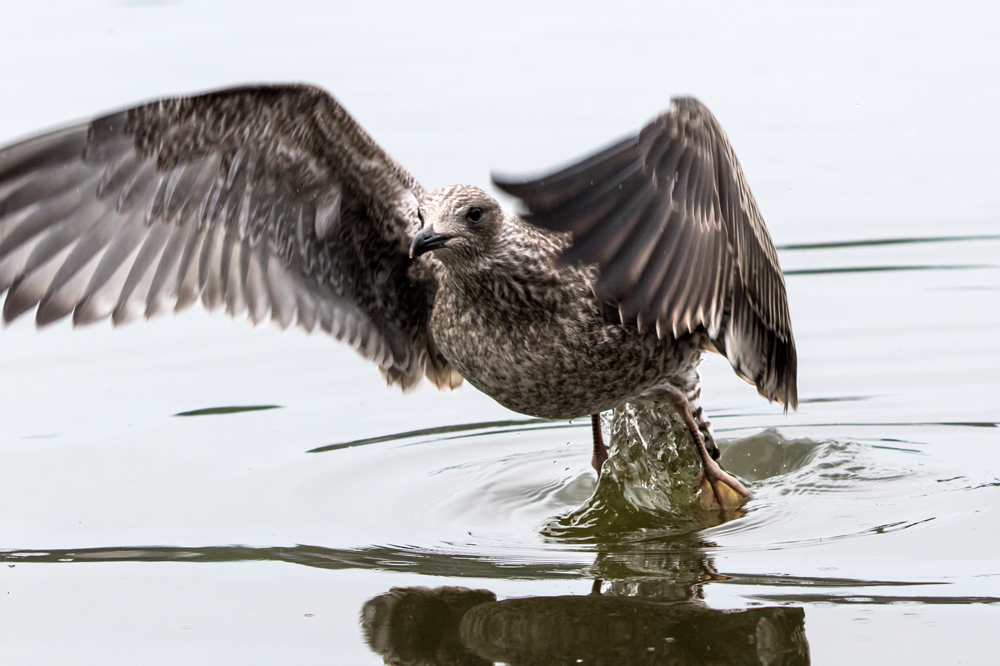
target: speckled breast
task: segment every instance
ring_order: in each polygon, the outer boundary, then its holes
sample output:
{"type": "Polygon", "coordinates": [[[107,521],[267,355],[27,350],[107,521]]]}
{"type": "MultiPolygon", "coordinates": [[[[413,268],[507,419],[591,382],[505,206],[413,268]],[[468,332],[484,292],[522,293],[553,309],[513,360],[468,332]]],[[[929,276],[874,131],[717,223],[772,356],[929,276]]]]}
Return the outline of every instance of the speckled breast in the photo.
{"type": "Polygon", "coordinates": [[[697,363],[700,353],[692,338],[660,340],[653,334],[640,334],[634,327],[608,324],[601,319],[597,309],[567,312],[540,311],[536,308],[494,309],[481,302],[473,306],[447,294],[435,304],[432,324],[436,342],[448,361],[468,382],[509,409],[533,416],[558,419],[579,417],[611,409],[688,370],[697,363]]]}

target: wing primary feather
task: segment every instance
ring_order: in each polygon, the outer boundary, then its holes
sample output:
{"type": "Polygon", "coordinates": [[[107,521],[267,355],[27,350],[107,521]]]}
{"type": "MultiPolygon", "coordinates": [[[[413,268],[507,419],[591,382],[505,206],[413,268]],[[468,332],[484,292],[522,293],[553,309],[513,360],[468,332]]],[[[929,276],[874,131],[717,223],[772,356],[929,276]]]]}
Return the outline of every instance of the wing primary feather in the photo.
{"type": "Polygon", "coordinates": [[[70,212],[68,216],[51,225],[40,238],[28,258],[23,269],[25,275],[29,274],[37,268],[45,263],[68,246],[72,244],[97,223],[106,207],[102,202],[93,200],[70,212]]]}
{"type": "Polygon", "coordinates": [[[132,296],[139,284],[153,265],[159,258],[170,235],[171,227],[165,224],[157,223],[150,229],[128,274],[112,313],[112,321],[114,325],[118,325],[138,315],[131,306],[132,296]]]}
{"type": "Polygon", "coordinates": [[[8,292],[3,305],[3,318],[5,323],[9,323],[34,307],[43,296],[52,277],[57,271],[62,259],[69,253],[69,248],[65,248],[60,255],[38,268],[33,273],[20,275],[11,286],[8,292]]]}
{"type": "Polygon", "coordinates": [[[679,211],[671,209],[665,212],[666,218],[649,260],[634,288],[619,304],[620,315],[628,321],[641,313],[646,321],[658,320],[651,307],[658,304],[653,298],[664,282],[669,278],[667,272],[673,257],[678,251],[682,251],[681,244],[677,241],[684,226],[679,211]]]}
{"type": "Polygon", "coordinates": [[[267,317],[269,309],[269,299],[265,282],[264,269],[260,253],[253,248],[249,238],[244,238],[241,253],[241,263],[245,266],[242,272],[245,297],[252,322],[256,325],[263,321],[267,317]]]}
{"type": "Polygon", "coordinates": [[[703,213],[703,203],[700,196],[703,192],[703,185],[705,181],[702,177],[702,170],[698,161],[694,161],[695,151],[692,151],[692,159],[685,172],[687,177],[685,185],[685,192],[684,201],[688,214],[696,226],[706,226],[709,221],[703,213]]]}
{"type": "Polygon", "coordinates": [[[269,268],[269,290],[272,295],[272,319],[283,329],[289,327],[294,320],[305,332],[311,332],[315,329],[317,321],[317,299],[304,289],[295,290],[291,282],[277,277],[279,271],[269,268]]]}
{"type": "Polygon", "coordinates": [[[709,338],[717,338],[719,325],[719,316],[721,312],[719,294],[721,285],[724,281],[724,271],[727,267],[727,242],[723,234],[718,234],[713,237],[711,256],[707,262],[709,279],[705,280],[704,289],[694,302],[698,309],[697,320],[703,322],[709,338]]]}
{"type": "Polygon", "coordinates": [[[52,280],[46,293],[41,300],[36,318],[40,325],[52,322],[70,314],[82,297],[88,283],[97,267],[98,258],[124,225],[126,219],[116,215],[109,215],[101,218],[99,222],[80,237],[52,280]],[[73,297],[66,293],[71,282],[80,282],[73,290],[73,297]]]}
{"type": "Polygon", "coordinates": [[[523,200],[530,210],[541,212],[561,205],[569,199],[574,198],[586,189],[592,180],[599,180],[599,175],[618,168],[633,160],[637,139],[636,135],[631,135],[620,140],[590,156],[574,164],[543,176],[525,180],[517,180],[495,174],[491,175],[493,182],[500,189],[523,200]]]}
{"type": "Polygon", "coordinates": [[[711,339],[719,340],[725,312],[726,297],[730,288],[730,282],[732,278],[732,259],[726,243],[722,241],[719,245],[719,256],[717,272],[718,276],[712,298],[710,321],[708,325],[708,332],[711,339]]]}
{"type": "Polygon", "coordinates": [[[555,231],[571,231],[575,234],[582,234],[603,218],[612,213],[631,192],[623,191],[626,183],[636,174],[641,174],[641,166],[634,160],[627,164],[625,168],[619,169],[607,174],[604,178],[588,181],[586,188],[573,198],[567,201],[565,207],[552,212],[533,213],[525,217],[528,221],[555,231]]]}
{"type": "MultiPolygon", "coordinates": [[[[231,296],[230,292],[232,287],[230,280],[232,257],[233,253],[237,251],[238,246],[238,233],[235,225],[226,228],[220,248],[219,261],[219,282],[220,294],[227,304],[227,309],[233,304],[230,302],[231,296]]],[[[239,260],[237,256],[237,265],[239,260]]]]}
{"type": "Polygon", "coordinates": [[[111,241],[101,259],[84,293],[85,299],[104,286],[125,260],[142,241],[145,235],[145,229],[133,219],[136,215],[134,214],[122,222],[122,227],[118,233],[114,234],[111,241]]]}
{"type": "Polygon", "coordinates": [[[200,257],[202,245],[209,234],[206,230],[196,230],[192,224],[178,267],[176,287],[177,299],[173,310],[178,313],[197,302],[202,292],[202,288],[200,280],[200,257]]]}
{"type": "Polygon", "coordinates": [[[147,230],[141,220],[141,211],[134,211],[103,254],[82,296],[73,313],[73,326],[89,324],[109,316],[117,303],[117,298],[126,279],[131,265],[130,259],[134,259],[146,235],[147,230]]]}
{"type": "MultiPolygon", "coordinates": [[[[7,255],[0,255],[0,293],[6,290],[20,274],[31,252],[39,240],[39,235],[32,238],[14,248],[7,255]]],[[[11,225],[17,225],[27,214],[13,216],[17,219],[10,220],[11,225]]],[[[13,230],[7,229],[8,235],[13,230]]]]}
{"type": "Polygon", "coordinates": [[[332,304],[328,298],[329,293],[326,289],[321,289],[321,295],[315,300],[317,318],[320,328],[330,334],[339,340],[343,340],[349,344],[353,342],[350,336],[345,337],[345,333],[343,317],[343,313],[336,311],[332,304]]]}
{"type": "Polygon", "coordinates": [[[80,187],[71,189],[52,199],[46,200],[30,211],[4,239],[0,244],[0,257],[5,257],[13,251],[73,213],[89,194],[87,187],[80,187]]]}
{"type": "Polygon", "coordinates": [[[95,168],[78,162],[52,166],[44,171],[22,179],[12,184],[9,190],[0,201],[0,219],[30,206],[58,196],[79,186],[86,187],[87,183],[93,179],[95,168]]]}
{"type": "Polygon", "coordinates": [[[199,255],[198,268],[199,284],[200,290],[204,290],[209,279],[210,265],[212,261],[214,251],[213,246],[216,245],[219,228],[214,226],[207,229],[205,238],[201,245],[199,255]]]}
{"type": "Polygon", "coordinates": [[[687,252],[688,256],[681,270],[683,282],[677,289],[669,317],[677,333],[692,333],[697,324],[705,321],[704,317],[696,319],[696,310],[705,302],[705,296],[710,288],[714,266],[710,262],[716,239],[715,235],[703,235],[696,229],[693,235],[692,247],[687,252]]]}
{"type": "MultiPolygon", "coordinates": [[[[694,277],[692,270],[692,261],[696,248],[690,246],[690,241],[683,244],[682,250],[675,254],[668,269],[668,279],[664,281],[660,289],[656,294],[655,301],[658,305],[657,319],[663,318],[670,328],[672,335],[676,338],[680,336],[681,331],[677,306],[680,298],[694,277]]],[[[687,241],[691,236],[691,229],[686,227],[687,241]]]]}
{"type": "Polygon", "coordinates": [[[45,294],[39,302],[35,320],[39,328],[49,325],[71,314],[81,298],[89,278],[99,259],[97,256],[92,256],[89,261],[67,280],[65,280],[56,290],[51,283],[45,294]]]}
{"type": "Polygon", "coordinates": [[[602,272],[598,285],[598,297],[616,301],[634,287],[645,267],[656,245],[654,241],[660,233],[672,205],[669,190],[658,202],[645,218],[641,218],[637,225],[621,248],[609,262],[606,270],[602,272]]]}
{"type": "Polygon", "coordinates": [[[628,184],[628,192],[623,192],[623,197],[628,197],[624,204],[614,211],[607,219],[585,231],[574,233],[574,243],[564,254],[565,263],[584,262],[603,263],[611,258],[627,240],[633,230],[654,201],[655,186],[647,180],[637,178],[628,184]]]}
{"type": "Polygon", "coordinates": [[[78,125],[23,141],[0,151],[0,183],[11,181],[26,174],[37,172],[54,165],[74,161],[80,158],[87,143],[88,129],[86,125],[78,125]]]}
{"type": "Polygon", "coordinates": [[[226,277],[223,289],[226,305],[226,311],[232,317],[240,316],[246,312],[247,306],[243,290],[243,281],[241,275],[241,266],[242,262],[241,253],[243,245],[238,239],[238,231],[234,228],[228,236],[224,247],[228,246],[229,259],[227,263],[226,277]]]}
{"type": "Polygon", "coordinates": [[[199,279],[201,287],[202,302],[208,310],[212,311],[221,305],[223,301],[223,294],[221,284],[221,258],[224,242],[223,234],[225,230],[222,226],[218,225],[208,230],[202,247],[199,268],[199,279]]]}
{"type": "Polygon", "coordinates": [[[190,226],[172,225],[171,233],[157,264],[146,298],[144,315],[147,319],[165,310],[165,300],[169,294],[164,292],[172,281],[175,285],[178,278],[180,260],[189,238],[193,233],[190,226]]]}
{"type": "Polygon", "coordinates": [[[239,281],[241,286],[245,291],[251,264],[251,260],[254,255],[251,246],[249,237],[243,236],[240,246],[239,263],[239,281]]]}

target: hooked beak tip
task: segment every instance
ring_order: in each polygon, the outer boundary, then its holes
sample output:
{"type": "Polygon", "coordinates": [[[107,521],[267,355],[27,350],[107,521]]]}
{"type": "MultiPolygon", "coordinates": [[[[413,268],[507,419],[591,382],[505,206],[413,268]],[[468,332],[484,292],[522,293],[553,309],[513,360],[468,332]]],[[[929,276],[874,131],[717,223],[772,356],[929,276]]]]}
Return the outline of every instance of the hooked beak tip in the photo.
{"type": "Polygon", "coordinates": [[[411,242],[409,250],[409,255],[411,259],[444,246],[451,237],[451,236],[435,232],[432,226],[429,225],[416,234],[411,242]]]}

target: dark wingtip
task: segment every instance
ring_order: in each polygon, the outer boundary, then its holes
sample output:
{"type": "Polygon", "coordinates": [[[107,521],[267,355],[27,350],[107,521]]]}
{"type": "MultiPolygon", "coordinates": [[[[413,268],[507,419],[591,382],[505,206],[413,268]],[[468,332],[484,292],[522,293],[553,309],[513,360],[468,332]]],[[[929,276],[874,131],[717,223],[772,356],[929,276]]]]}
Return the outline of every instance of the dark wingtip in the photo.
{"type": "Polygon", "coordinates": [[[797,412],[798,408],[798,404],[796,380],[794,376],[791,379],[791,384],[789,390],[789,394],[785,404],[785,413],[787,413],[790,406],[793,411],[797,412]]]}
{"type": "Polygon", "coordinates": [[[619,170],[634,157],[637,135],[632,134],[586,156],[559,167],[532,176],[520,177],[495,172],[491,173],[491,180],[498,189],[521,200],[526,211],[535,213],[559,208],[592,186],[594,181],[598,181],[619,170]]]}
{"type": "Polygon", "coordinates": [[[781,341],[781,345],[785,347],[782,354],[783,366],[780,371],[780,379],[782,386],[782,401],[784,405],[784,413],[787,414],[790,407],[795,412],[798,408],[797,385],[797,355],[793,339],[789,339],[787,342],[781,341]]]}
{"type": "Polygon", "coordinates": [[[495,171],[491,171],[490,176],[491,181],[495,187],[504,192],[513,196],[518,196],[518,191],[522,189],[529,181],[516,177],[511,174],[507,174],[499,173],[495,171]]]}

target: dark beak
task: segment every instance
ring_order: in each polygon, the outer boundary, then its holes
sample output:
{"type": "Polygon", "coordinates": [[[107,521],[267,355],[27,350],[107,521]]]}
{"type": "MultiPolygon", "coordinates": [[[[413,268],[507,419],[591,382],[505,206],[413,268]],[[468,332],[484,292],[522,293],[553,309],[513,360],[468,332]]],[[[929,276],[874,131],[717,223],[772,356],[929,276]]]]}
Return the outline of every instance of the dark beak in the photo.
{"type": "Polygon", "coordinates": [[[435,233],[432,225],[428,225],[419,232],[412,240],[409,253],[411,258],[417,257],[427,252],[443,247],[452,236],[435,233]]]}

